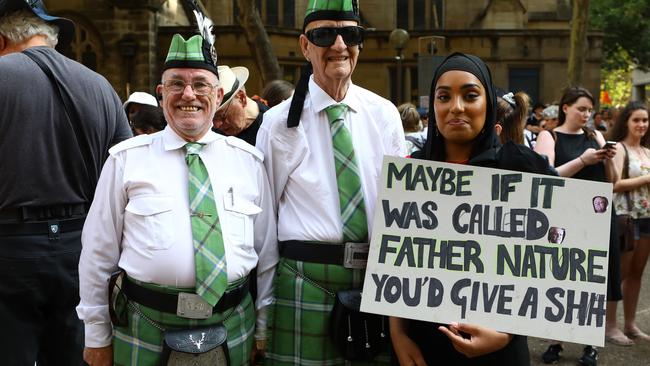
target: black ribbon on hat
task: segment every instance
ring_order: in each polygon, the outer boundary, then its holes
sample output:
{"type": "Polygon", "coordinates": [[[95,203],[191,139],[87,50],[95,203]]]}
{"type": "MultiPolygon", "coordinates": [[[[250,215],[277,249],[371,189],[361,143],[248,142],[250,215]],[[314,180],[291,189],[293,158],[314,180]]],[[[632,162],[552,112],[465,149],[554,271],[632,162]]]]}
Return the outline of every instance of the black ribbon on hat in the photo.
{"type": "Polygon", "coordinates": [[[237,79],[236,78],[230,91],[227,91],[229,92],[225,94],[222,100],[227,101],[228,101],[233,94],[238,90],[239,84],[239,80],[237,79]]]}

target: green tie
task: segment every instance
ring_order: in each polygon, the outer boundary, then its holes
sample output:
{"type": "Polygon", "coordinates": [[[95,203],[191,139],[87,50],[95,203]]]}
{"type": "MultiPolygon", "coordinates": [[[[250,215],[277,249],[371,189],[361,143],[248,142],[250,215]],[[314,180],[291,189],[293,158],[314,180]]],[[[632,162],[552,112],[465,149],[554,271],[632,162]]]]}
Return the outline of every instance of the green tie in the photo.
{"type": "Polygon", "coordinates": [[[209,176],[206,168],[199,155],[203,145],[195,142],[185,144],[186,154],[186,160],[189,172],[189,203],[195,260],[196,286],[196,293],[214,307],[219,300],[227,287],[227,269],[223,239],[209,176]]]}
{"type": "Polygon", "coordinates": [[[364,200],[359,174],[359,169],[357,160],[355,154],[350,133],[344,123],[343,116],[348,107],[346,104],[333,104],[325,109],[330,123],[332,138],[335,165],[343,230],[344,241],[350,241],[357,242],[366,241],[368,234],[364,200]]]}

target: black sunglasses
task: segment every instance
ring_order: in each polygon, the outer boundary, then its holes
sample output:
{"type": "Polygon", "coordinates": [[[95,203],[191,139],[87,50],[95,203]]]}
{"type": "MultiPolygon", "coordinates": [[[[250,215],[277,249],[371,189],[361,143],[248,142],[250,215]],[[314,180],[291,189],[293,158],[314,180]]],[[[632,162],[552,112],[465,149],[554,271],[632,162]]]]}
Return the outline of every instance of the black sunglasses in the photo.
{"type": "Polygon", "coordinates": [[[348,48],[349,47],[358,45],[362,43],[365,31],[364,28],[357,26],[347,26],[345,27],[325,27],[315,28],[305,32],[307,39],[312,43],[319,47],[331,47],[335,42],[339,34],[348,48]]]}

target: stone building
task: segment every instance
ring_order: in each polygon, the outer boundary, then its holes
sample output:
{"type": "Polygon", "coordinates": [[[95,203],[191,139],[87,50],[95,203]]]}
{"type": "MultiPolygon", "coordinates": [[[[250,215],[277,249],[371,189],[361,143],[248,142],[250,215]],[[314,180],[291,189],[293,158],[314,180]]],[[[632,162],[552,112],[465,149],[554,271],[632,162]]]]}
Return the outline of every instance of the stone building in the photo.
{"type": "Polygon", "coordinates": [[[632,92],[631,99],[635,101],[644,101],[648,102],[650,99],[650,71],[635,68],[632,73],[632,92]]]}
{"type": "MultiPolygon", "coordinates": [[[[431,55],[434,50],[438,57],[456,51],[472,53],[482,57],[491,67],[495,84],[503,89],[512,91],[525,90],[536,100],[547,102],[560,99],[560,90],[565,86],[569,44],[570,0],[361,0],[361,14],[367,35],[354,78],[354,82],[397,102],[397,52],[389,41],[389,35],[394,28],[405,28],[410,34],[410,39],[402,51],[403,100],[419,102],[419,91],[428,90],[428,80],[427,70],[418,73],[418,61],[431,55]]],[[[153,91],[160,76],[160,69],[172,34],[177,32],[188,35],[193,33],[192,17],[188,17],[183,0],[44,0],[50,11],[74,19],[78,26],[77,37],[68,54],[106,76],[122,97],[135,90],[153,91]]],[[[284,78],[296,82],[300,66],[306,62],[299,49],[297,40],[300,33],[307,0],[255,0],[281,66],[284,78]]],[[[202,5],[215,23],[220,63],[247,66],[252,74],[246,88],[253,94],[260,91],[263,86],[237,18],[239,11],[236,0],[201,0],[202,5]]],[[[583,84],[598,96],[602,50],[602,32],[589,32],[587,52],[583,84]]]]}

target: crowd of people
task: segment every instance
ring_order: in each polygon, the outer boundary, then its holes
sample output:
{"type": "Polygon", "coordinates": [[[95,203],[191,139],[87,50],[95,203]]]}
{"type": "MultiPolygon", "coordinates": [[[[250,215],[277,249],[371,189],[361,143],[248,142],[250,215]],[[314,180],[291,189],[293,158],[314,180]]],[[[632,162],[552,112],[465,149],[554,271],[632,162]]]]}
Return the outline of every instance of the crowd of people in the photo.
{"type": "MultiPolygon", "coordinates": [[[[296,86],[281,80],[270,82],[259,96],[248,96],[245,85],[251,72],[243,66],[216,65],[216,50],[206,33],[188,38],[174,34],[155,93],[134,92],[123,104],[105,78],[56,52],[74,39],[74,23],[48,14],[41,1],[8,0],[0,3],[0,82],[1,106],[0,166],[5,178],[0,181],[0,314],[7,336],[0,343],[4,365],[119,365],[200,364],[333,365],[356,364],[445,365],[529,365],[531,359],[526,336],[506,333],[475,324],[426,322],[393,317],[364,318],[365,344],[356,335],[345,296],[359,301],[369,247],[383,157],[387,155],[613,183],[613,205],[603,196],[593,197],[594,212],[611,214],[605,341],[622,347],[650,340],[635,321],[643,272],[650,253],[650,163],[648,107],[634,101],[621,110],[594,113],[595,99],[583,87],[567,87],[558,103],[531,105],[530,97],[521,91],[505,92],[494,85],[488,64],[474,55],[453,52],[434,71],[427,109],[408,103],[396,107],[384,98],[351,82],[364,36],[357,0],[310,1],[299,38],[300,49],[310,66],[296,86]],[[617,303],[622,300],[625,321],[621,328],[616,321],[617,303]]],[[[578,362],[590,366],[598,364],[598,349],[586,344],[578,362]]],[[[552,343],[541,357],[546,364],[559,361],[563,344],[552,343]]],[[[550,227],[547,242],[562,245],[566,229],[550,227]]]]}

